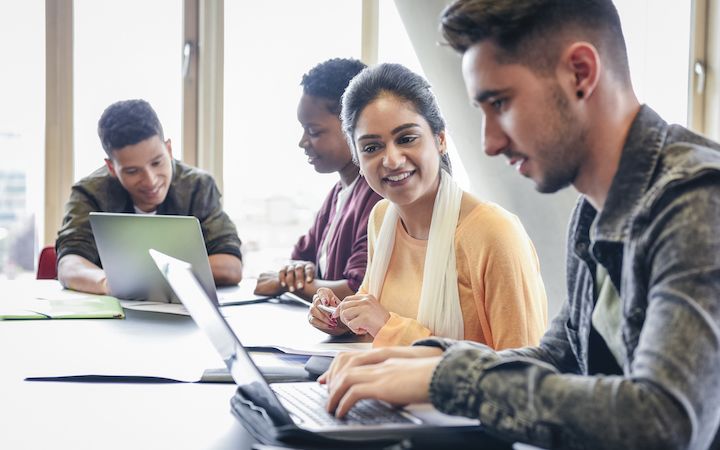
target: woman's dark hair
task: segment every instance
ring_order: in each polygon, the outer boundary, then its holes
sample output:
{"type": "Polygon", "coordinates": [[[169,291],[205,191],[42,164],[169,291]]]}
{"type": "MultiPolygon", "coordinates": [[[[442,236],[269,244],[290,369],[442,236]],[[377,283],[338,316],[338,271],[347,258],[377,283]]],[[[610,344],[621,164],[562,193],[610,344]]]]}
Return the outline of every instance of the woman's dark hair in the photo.
{"type": "Polygon", "coordinates": [[[304,75],[300,84],[303,88],[303,93],[309,95],[322,98],[329,101],[327,106],[329,111],[333,114],[339,115],[341,111],[341,98],[346,88],[352,79],[360,72],[367,67],[364,63],[356,59],[334,58],[321,63],[312,68],[309,72],[304,75]]]}
{"type": "MultiPolygon", "coordinates": [[[[417,113],[421,115],[428,123],[432,132],[436,137],[445,130],[445,123],[430,85],[424,78],[401,65],[397,64],[386,63],[365,69],[351,81],[342,98],[342,110],[341,117],[344,131],[349,142],[354,162],[358,161],[357,151],[354,140],[354,132],[359,117],[362,112],[371,102],[384,95],[391,95],[411,103],[417,113]]],[[[447,153],[442,153],[441,158],[441,167],[451,174],[451,165],[447,153]]]]}
{"type": "Polygon", "coordinates": [[[108,156],[112,159],[112,151],[121,149],[129,145],[133,145],[156,135],[164,142],[163,130],[156,113],[147,101],[140,99],[117,101],[107,107],[102,114],[98,122],[98,134],[103,148],[108,156]]]}

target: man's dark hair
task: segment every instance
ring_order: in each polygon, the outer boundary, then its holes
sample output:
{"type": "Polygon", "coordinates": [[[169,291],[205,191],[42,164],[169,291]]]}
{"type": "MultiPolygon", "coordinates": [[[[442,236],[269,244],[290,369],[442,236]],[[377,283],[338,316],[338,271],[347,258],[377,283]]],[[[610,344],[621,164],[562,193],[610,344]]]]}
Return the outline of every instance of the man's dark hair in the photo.
{"type": "Polygon", "coordinates": [[[630,79],[627,52],[618,13],[611,0],[457,0],[444,10],[441,16],[441,31],[448,44],[462,54],[475,44],[487,40],[499,48],[498,61],[502,63],[519,63],[542,73],[549,73],[555,68],[562,49],[562,44],[573,38],[586,40],[610,57],[605,61],[621,80],[628,83],[630,79]]]}
{"type": "MultiPolygon", "coordinates": [[[[434,136],[445,130],[445,123],[430,85],[424,78],[405,67],[398,64],[384,63],[364,70],[351,81],[343,96],[341,117],[344,131],[352,149],[353,158],[357,163],[357,151],[354,141],[354,132],[359,117],[363,110],[374,100],[384,95],[391,95],[411,103],[416,112],[422,116],[428,123],[434,136]]],[[[446,152],[442,156],[441,165],[447,172],[451,173],[450,161],[446,152]]]]}
{"type": "Polygon", "coordinates": [[[321,63],[312,68],[309,72],[304,75],[300,84],[303,88],[303,93],[309,95],[322,98],[329,101],[327,105],[329,111],[333,114],[339,115],[341,111],[341,98],[346,88],[352,79],[360,72],[367,67],[364,63],[356,59],[334,58],[321,63]]]}
{"type": "Polygon", "coordinates": [[[139,99],[119,101],[112,104],[105,109],[98,122],[98,134],[102,145],[108,157],[112,158],[112,151],[121,149],[126,146],[135,144],[156,135],[164,142],[163,130],[156,113],[147,101],[139,99]]]}

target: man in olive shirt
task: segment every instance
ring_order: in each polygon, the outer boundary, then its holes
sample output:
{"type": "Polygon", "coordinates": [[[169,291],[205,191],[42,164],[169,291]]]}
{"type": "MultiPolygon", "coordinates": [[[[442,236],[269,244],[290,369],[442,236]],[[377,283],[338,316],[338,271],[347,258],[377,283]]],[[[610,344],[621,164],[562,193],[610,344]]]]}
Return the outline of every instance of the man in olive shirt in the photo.
{"type": "Polygon", "coordinates": [[[58,278],[65,287],[87,292],[103,294],[108,292],[106,277],[99,257],[89,221],[89,212],[100,212],[196,216],[200,222],[215,283],[219,285],[238,284],[242,275],[241,243],[234,225],[220,205],[220,193],[211,175],[173,159],[170,139],[165,140],[159,119],[149,103],[143,100],[127,100],[113,103],[103,113],[98,123],[98,134],[107,156],[104,166],[76,183],[73,187],[56,243],[58,263],[58,278]]]}

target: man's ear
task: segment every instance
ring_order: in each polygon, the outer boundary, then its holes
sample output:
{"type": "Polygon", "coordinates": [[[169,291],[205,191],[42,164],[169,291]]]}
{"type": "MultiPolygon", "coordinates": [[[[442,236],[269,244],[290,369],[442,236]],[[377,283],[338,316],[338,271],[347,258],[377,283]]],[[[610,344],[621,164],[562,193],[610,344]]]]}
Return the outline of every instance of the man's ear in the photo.
{"type": "Polygon", "coordinates": [[[117,178],[117,175],[115,169],[114,164],[112,160],[108,158],[107,157],[104,161],[109,171],[111,176],[117,178]]]}
{"type": "Polygon", "coordinates": [[[164,143],[165,146],[171,159],[172,159],[172,150],[171,139],[168,138],[164,143]]]}
{"type": "Polygon", "coordinates": [[[578,100],[582,100],[591,96],[596,88],[599,81],[602,68],[601,58],[595,46],[587,42],[575,42],[566,49],[563,53],[561,63],[570,77],[575,96],[578,100]]]}

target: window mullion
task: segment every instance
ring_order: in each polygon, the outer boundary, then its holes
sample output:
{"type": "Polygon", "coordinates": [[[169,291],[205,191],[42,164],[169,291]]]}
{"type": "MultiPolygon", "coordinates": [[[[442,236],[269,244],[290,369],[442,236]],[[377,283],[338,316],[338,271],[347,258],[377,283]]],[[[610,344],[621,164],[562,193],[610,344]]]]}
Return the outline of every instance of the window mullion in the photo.
{"type": "Polygon", "coordinates": [[[720,2],[706,0],[708,4],[707,16],[708,18],[706,42],[707,42],[705,71],[706,75],[705,81],[704,118],[704,133],[716,141],[720,141],[720,80],[718,76],[720,69],[720,2]]]}
{"type": "Polygon", "coordinates": [[[707,87],[707,67],[708,9],[708,0],[694,0],[692,5],[691,26],[689,72],[690,79],[688,85],[688,122],[689,128],[701,133],[705,132],[706,95],[707,87]]]}
{"type": "Polygon", "coordinates": [[[183,35],[182,48],[183,56],[182,75],[183,79],[182,104],[182,125],[183,141],[182,158],[184,162],[193,166],[198,164],[198,61],[199,53],[198,49],[199,29],[199,0],[185,0],[183,15],[183,35]]]}
{"type": "Polygon", "coordinates": [[[224,105],[223,101],[224,81],[224,0],[207,0],[200,3],[199,20],[198,97],[197,166],[211,173],[221,191],[223,191],[223,118],[224,105]]]}
{"type": "Polygon", "coordinates": [[[377,64],[378,60],[379,30],[379,0],[363,0],[362,5],[362,25],[361,48],[361,58],[363,62],[369,65],[377,64]]]}
{"type": "Polygon", "coordinates": [[[52,245],[55,241],[63,216],[64,205],[68,198],[73,181],[73,61],[73,0],[46,0],[46,105],[45,146],[45,210],[43,238],[43,245],[52,245]]]}

